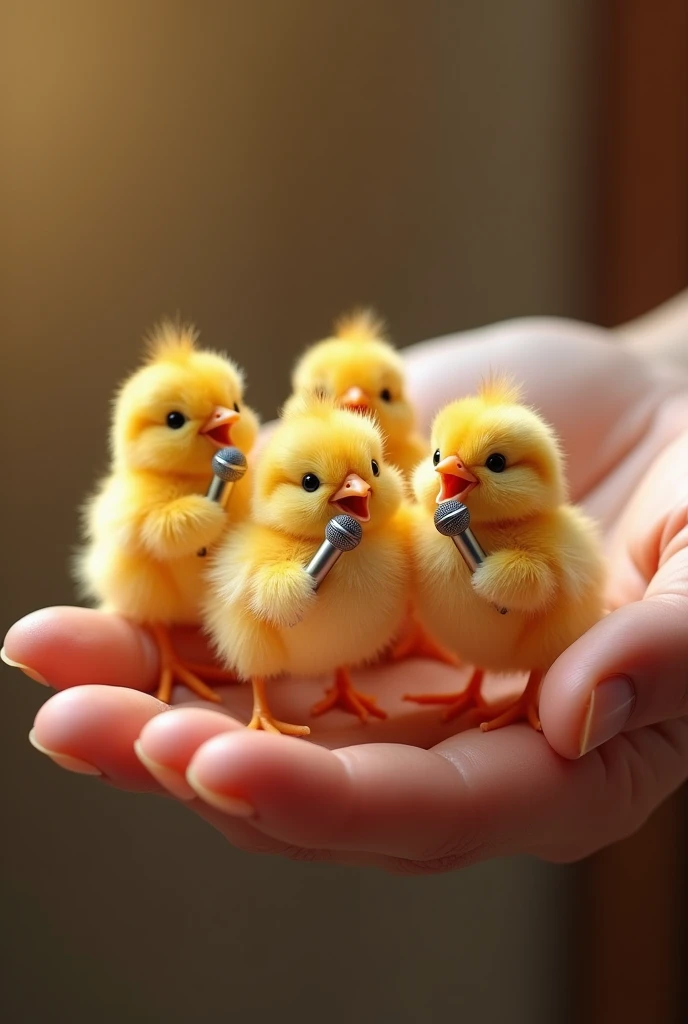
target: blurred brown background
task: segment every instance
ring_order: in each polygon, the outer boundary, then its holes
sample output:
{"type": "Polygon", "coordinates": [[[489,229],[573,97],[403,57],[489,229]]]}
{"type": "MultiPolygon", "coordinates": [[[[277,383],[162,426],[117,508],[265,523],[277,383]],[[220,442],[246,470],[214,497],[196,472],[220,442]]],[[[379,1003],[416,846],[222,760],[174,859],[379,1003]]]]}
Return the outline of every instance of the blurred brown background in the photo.
{"type": "MultiPolygon", "coordinates": [[[[248,372],[251,402],[269,417],[286,392],[288,371],[297,350],[326,332],[334,315],[357,302],[375,302],[401,344],[521,314],[557,314],[613,324],[644,311],[685,285],[675,224],[684,215],[667,193],[683,151],[676,150],[639,189],[655,206],[644,227],[626,230],[636,177],[619,191],[620,169],[633,167],[638,114],[621,107],[629,39],[618,34],[619,5],[583,0],[474,0],[210,0],[5,1],[0,9],[2,152],[2,333],[3,625],[38,606],[73,601],[66,560],[77,537],[76,506],[104,466],[108,405],[113,386],[137,361],[141,334],[162,314],[178,311],[197,322],[205,342],[226,346],[248,372]],[[649,272],[636,255],[657,241],[649,272]]],[[[7,836],[2,845],[2,1002],[6,1021],[206,1021],[219,1015],[260,1022],[281,1011],[314,1022],[439,1020],[449,1012],[471,1021],[539,1024],[578,1019],[580,963],[573,953],[577,872],[518,860],[477,867],[460,875],[414,880],[243,856],[179,808],[155,799],[122,795],[59,771],[32,750],[24,739],[45,692],[3,667],[2,796],[7,836]]],[[[667,1],[655,54],[664,70],[649,88],[660,107],[680,90],[676,24],[680,6],[667,1]]],[[[652,102],[645,111],[646,131],[659,131],[652,102]]],[[[664,136],[682,115],[674,99],[664,136]]],[[[632,40],[648,40],[641,24],[632,40]]]]}

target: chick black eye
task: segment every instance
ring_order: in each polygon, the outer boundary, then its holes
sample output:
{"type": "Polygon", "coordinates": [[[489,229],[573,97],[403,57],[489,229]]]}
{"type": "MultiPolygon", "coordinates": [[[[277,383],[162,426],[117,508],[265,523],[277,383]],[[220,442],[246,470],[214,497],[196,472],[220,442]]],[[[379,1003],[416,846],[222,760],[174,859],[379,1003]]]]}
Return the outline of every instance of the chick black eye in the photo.
{"type": "Polygon", "coordinates": [[[433,458],[433,465],[436,466],[439,464],[441,458],[440,451],[438,448],[434,453],[433,458]]]}
{"type": "Polygon", "coordinates": [[[390,389],[386,388],[380,392],[380,397],[383,401],[387,402],[391,402],[392,398],[390,389]]]}
{"type": "Polygon", "coordinates": [[[372,471],[375,477],[379,476],[380,472],[379,464],[378,464],[376,460],[371,460],[371,465],[372,471]]]}
{"type": "Polygon", "coordinates": [[[503,472],[506,467],[506,458],[500,453],[493,453],[487,459],[485,465],[491,472],[498,473],[503,472]]]}
{"type": "Polygon", "coordinates": [[[176,430],[184,426],[186,422],[186,418],[183,413],[176,411],[172,411],[166,415],[166,423],[169,428],[176,430]]]}
{"type": "Polygon", "coordinates": [[[238,403],[236,402],[235,401],[233,407],[235,412],[239,413],[240,412],[240,408],[238,403]]]}
{"type": "Polygon", "coordinates": [[[315,492],[320,486],[320,480],[314,473],[307,473],[302,479],[302,488],[308,492],[315,492]]]}

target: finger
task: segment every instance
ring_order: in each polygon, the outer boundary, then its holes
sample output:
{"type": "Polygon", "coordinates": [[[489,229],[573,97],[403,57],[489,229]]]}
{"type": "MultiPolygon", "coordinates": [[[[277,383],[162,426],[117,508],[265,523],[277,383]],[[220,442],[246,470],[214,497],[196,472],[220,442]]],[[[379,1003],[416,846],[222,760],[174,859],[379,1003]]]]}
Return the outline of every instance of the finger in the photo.
{"type": "MultiPolygon", "coordinates": [[[[158,731],[154,736],[152,747],[159,758],[170,752],[170,741],[181,741],[182,753],[193,748],[194,739],[202,739],[214,731],[206,727],[207,716],[211,717],[216,728],[240,728],[239,724],[220,712],[194,708],[170,711],[167,706],[149,695],[120,688],[90,686],[64,691],[47,702],[37,716],[31,735],[32,744],[60,767],[78,774],[97,775],[110,784],[125,790],[143,792],[165,792],[178,796],[170,785],[162,785],[148,765],[136,752],[137,738],[157,720],[161,721],[168,715],[181,715],[189,728],[158,731]]],[[[188,807],[220,829],[230,842],[247,852],[299,856],[288,845],[256,832],[250,825],[233,821],[195,800],[188,807]]]]}
{"type": "Polygon", "coordinates": [[[688,552],[687,548],[670,559],[657,575],[645,599],[619,608],[606,617],[561,655],[545,677],[540,699],[540,716],[545,735],[554,748],[565,757],[575,758],[600,745],[619,733],[688,714],[688,552]]]}
{"type": "Polygon", "coordinates": [[[548,739],[563,756],[575,757],[621,731],[685,714],[688,710],[688,534],[688,434],[683,434],[666,447],[642,479],[618,526],[610,554],[610,598],[615,611],[566,651],[549,671],[543,686],[540,703],[541,719],[548,739]]]}
{"type": "MultiPolygon", "coordinates": [[[[31,733],[31,741],[39,752],[46,755],[60,767],[78,774],[100,776],[102,780],[121,789],[140,792],[166,792],[177,795],[169,785],[162,786],[135,752],[137,737],[157,720],[162,720],[169,714],[186,716],[191,725],[186,736],[178,728],[165,735],[164,729],[154,737],[153,749],[161,757],[172,739],[184,741],[189,751],[193,744],[193,733],[198,739],[209,734],[203,727],[205,715],[209,715],[225,728],[239,728],[239,724],[219,712],[205,712],[201,709],[182,709],[170,713],[167,706],[148,695],[124,689],[90,686],[65,691],[53,697],[40,710],[31,733]]],[[[250,825],[231,820],[195,799],[188,807],[220,830],[227,839],[239,848],[252,853],[279,854],[299,860],[299,850],[257,832],[250,825]]],[[[323,850],[316,859],[329,859],[330,854],[323,850]]],[[[315,859],[309,852],[308,859],[315,859]]]]}
{"type": "MultiPolygon", "coordinates": [[[[633,496],[626,506],[612,535],[609,556],[610,568],[608,594],[610,607],[617,607],[642,598],[655,575],[663,564],[686,544],[684,531],[688,517],[688,428],[670,443],[667,434],[680,428],[688,419],[688,403],[684,398],[682,414],[676,401],[663,403],[661,423],[655,425],[655,430],[663,431],[664,436],[659,439],[663,449],[650,467],[638,465],[635,459],[631,459],[635,485],[633,496]]],[[[624,490],[615,474],[609,481],[609,488],[616,496],[624,490]]]]}
{"type": "Polygon", "coordinates": [[[312,860],[362,863],[363,858],[335,857],[330,851],[309,849],[283,842],[255,829],[249,820],[242,820],[239,805],[234,805],[234,814],[230,816],[198,800],[197,795],[184,778],[190,762],[199,747],[216,736],[241,730],[242,726],[220,710],[199,708],[178,708],[148,720],[134,745],[136,753],[142,763],[166,791],[186,803],[196,813],[217,828],[231,844],[248,853],[278,855],[297,860],[312,860]]]}
{"type": "MultiPolygon", "coordinates": [[[[212,750],[209,740],[238,731],[251,737],[257,734],[248,733],[235,721],[217,709],[179,708],[152,719],[145,725],[135,745],[136,752],[143,764],[164,788],[181,800],[192,801],[198,796],[185,777],[197,750],[204,746],[204,760],[212,750]]],[[[254,827],[252,806],[240,797],[232,796],[231,789],[222,793],[220,802],[222,810],[217,810],[217,797],[210,796],[210,802],[201,803],[197,800],[193,808],[220,830],[231,843],[246,852],[277,854],[300,860],[324,860],[340,863],[374,863],[382,867],[382,860],[361,854],[340,852],[336,855],[316,846],[305,846],[292,834],[285,842],[254,827]]],[[[262,766],[267,772],[266,781],[275,800],[281,799],[274,786],[279,786],[280,764],[271,775],[270,764],[262,766]]],[[[305,744],[294,743],[289,754],[297,759],[305,744]]],[[[266,772],[260,771],[257,777],[258,785],[266,772]]],[[[262,744],[266,734],[259,734],[258,744],[262,744]]]]}
{"type": "Polygon", "coordinates": [[[52,607],[33,612],[15,623],[6,635],[3,649],[6,658],[40,676],[51,686],[57,689],[94,684],[125,687],[140,690],[151,690],[156,683],[159,666],[158,651],[151,637],[145,630],[118,616],[94,610],[74,607],[52,607]]]}
{"type": "MultiPolygon", "coordinates": [[[[217,736],[200,748],[190,764],[186,779],[207,804],[232,816],[236,809],[259,830],[292,845],[359,851],[405,860],[434,863],[449,858],[462,865],[496,854],[513,834],[518,835],[520,848],[535,838],[521,817],[525,804],[559,790],[563,772],[571,773],[571,765],[560,761],[542,737],[523,727],[500,734],[469,733],[431,752],[401,745],[369,744],[331,751],[284,737],[248,733],[217,736]]],[[[547,816],[552,800],[543,809],[547,816]]]]}
{"type": "Polygon", "coordinates": [[[98,775],[120,788],[138,791],[156,791],[160,788],[135,755],[133,745],[146,723],[167,710],[167,706],[150,695],[131,690],[101,686],[83,686],[56,694],[42,706],[35,720],[31,738],[35,746],[60,766],[79,773],[98,775]]]}
{"type": "Polygon", "coordinates": [[[207,804],[232,816],[236,800],[245,816],[247,803],[254,811],[248,820],[255,828],[288,844],[310,848],[363,851],[436,870],[460,867],[491,856],[538,852],[542,847],[587,842],[594,848],[637,828],[649,811],[685,779],[688,748],[688,723],[679,720],[659,730],[647,729],[634,734],[634,743],[621,736],[604,750],[574,762],[560,759],[541,735],[522,725],[488,735],[475,731],[445,742],[432,752],[397,745],[371,744],[331,751],[290,738],[244,732],[218,735],[200,748],[191,763],[186,779],[207,804]]]}
{"type": "Polygon", "coordinates": [[[624,431],[627,449],[585,497],[586,511],[605,525],[618,522],[620,529],[616,532],[626,547],[629,526],[637,528],[639,537],[645,541],[652,530],[652,521],[660,508],[668,509],[669,492],[676,494],[682,487],[684,491],[688,477],[682,469],[688,452],[688,404],[686,398],[686,382],[675,377],[662,381],[655,380],[649,393],[623,421],[616,425],[616,432],[624,431]],[[677,387],[685,389],[674,394],[669,393],[677,387]],[[663,474],[663,465],[668,465],[669,473],[663,474]]]}
{"type": "Polygon", "coordinates": [[[146,769],[167,792],[186,803],[193,810],[219,830],[231,844],[247,853],[289,854],[290,846],[256,831],[249,821],[243,821],[238,813],[229,817],[197,799],[197,795],[185,779],[187,768],[198,748],[215,736],[243,729],[240,724],[220,710],[199,708],[178,708],[148,721],[134,744],[135,753],[146,769]]]}
{"type": "Polygon", "coordinates": [[[147,721],[135,743],[135,752],[141,762],[162,786],[179,799],[187,801],[195,799],[196,794],[186,781],[185,776],[189,763],[199,747],[204,743],[217,735],[243,728],[241,724],[222,711],[194,707],[173,709],[164,716],[157,716],[147,721]]]}
{"type": "MultiPolygon", "coordinates": [[[[239,729],[239,724],[220,712],[193,708],[170,711],[167,706],[148,695],[122,688],[91,686],[66,691],[51,698],[41,709],[36,719],[31,735],[32,744],[60,767],[78,774],[100,776],[103,781],[126,790],[142,792],[167,792],[176,795],[169,786],[162,787],[135,752],[136,741],[142,731],[147,734],[147,747],[161,759],[169,756],[171,763],[179,762],[180,752],[173,749],[174,743],[181,742],[181,754],[191,754],[195,742],[213,734],[216,729],[239,729]],[[171,730],[150,731],[155,722],[161,722],[168,716],[180,716],[171,730]],[[178,729],[180,720],[185,729],[178,729]]],[[[250,824],[232,819],[195,799],[188,807],[218,829],[233,844],[246,852],[286,856],[291,859],[333,861],[330,851],[305,850],[283,843],[257,831],[250,824]]],[[[338,861],[360,863],[362,858],[342,857],[338,861]]]]}

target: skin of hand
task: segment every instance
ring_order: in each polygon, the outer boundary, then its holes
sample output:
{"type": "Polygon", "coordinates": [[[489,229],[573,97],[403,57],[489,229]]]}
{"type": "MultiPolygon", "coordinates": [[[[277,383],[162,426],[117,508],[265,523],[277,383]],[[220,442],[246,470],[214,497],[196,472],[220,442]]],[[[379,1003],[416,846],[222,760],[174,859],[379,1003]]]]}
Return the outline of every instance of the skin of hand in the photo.
{"type": "MultiPolygon", "coordinates": [[[[607,603],[612,612],[560,656],[544,679],[539,709],[545,735],[519,724],[486,735],[470,727],[470,716],[443,725],[435,712],[401,700],[409,689],[457,690],[457,670],[421,660],[382,665],[355,676],[362,689],[372,685],[390,718],[362,725],[341,712],[313,721],[311,741],[244,730],[251,704],[247,687],[226,687],[221,708],[196,702],[168,709],[151,695],[158,671],[156,647],[143,629],[103,612],[74,608],[43,609],[23,618],[7,633],[3,657],[59,691],[39,710],[31,741],[60,765],[125,789],[161,793],[182,800],[241,849],[302,859],[373,865],[397,872],[426,873],[449,870],[497,856],[526,853],[559,863],[575,860],[634,832],[688,774],[688,376],[628,348],[610,332],[573,322],[537,319],[508,322],[417,346],[405,353],[412,392],[425,429],[437,407],[476,388],[482,376],[497,367],[525,383],[524,397],[554,426],[566,450],[572,497],[603,524],[610,569],[607,603]]],[[[319,681],[296,680],[275,690],[275,714],[298,722],[319,694],[319,681]]],[[[202,638],[186,628],[174,636],[181,654],[198,660],[208,655],[202,638]]]]}

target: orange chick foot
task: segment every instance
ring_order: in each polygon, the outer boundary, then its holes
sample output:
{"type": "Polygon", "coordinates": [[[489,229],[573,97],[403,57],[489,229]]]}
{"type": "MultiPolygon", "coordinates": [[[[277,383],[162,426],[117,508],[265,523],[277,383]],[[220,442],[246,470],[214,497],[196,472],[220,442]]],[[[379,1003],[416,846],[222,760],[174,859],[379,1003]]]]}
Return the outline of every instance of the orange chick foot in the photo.
{"type": "Polygon", "coordinates": [[[302,726],[283,722],[274,718],[270,713],[254,713],[246,728],[260,730],[277,734],[289,735],[297,737],[306,737],[310,735],[310,728],[307,726],[302,726]]]}
{"type": "Polygon", "coordinates": [[[159,687],[156,696],[160,700],[170,704],[172,684],[175,679],[196,695],[205,700],[217,703],[221,702],[220,696],[182,662],[175,659],[168,667],[161,672],[159,687]]]}
{"type": "Polygon", "coordinates": [[[382,719],[387,717],[386,712],[378,707],[375,699],[356,690],[351,682],[349,674],[345,668],[336,670],[334,685],[326,691],[326,697],[311,707],[311,714],[316,717],[334,709],[339,708],[355,715],[364,723],[368,720],[369,715],[382,719]]]}
{"type": "Polygon", "coordinates": [[[228,670],[223,669],[219,666],[197,662],[184,661],[183,665],[189,671],[205,680],[220,683],[226,685],[237,684],[239,680],[236,674],[228,670]]]}
{"type": "Polygon", "coordinates": [[[212,666],[190,665],[178,658],[166,628],[154,625],[151,629],[159,649],[161,666],[158,687],[156,693],[157,699],[167,704],[171,702],[172,687],[175,680],[183,684],[192,692],[207,701],[219,703],[222,698],[199,677],[198,670],[217,680],[220,676],[223,681],[231,681],[234,677],[212,666]]]}
{"type": "Polygon", "coordinates": [[[418,632],[414,631],[400,638],[392,648],[390,655],[393,662],[404,662],[405,658],[416,657],[426,658],[431,662],[438,662],[442,665],[449,665],[454,669],[460,668],[461,660],[454,654],[440,646],[429,635],[419,628],[418,632]]]}
{"type": "Polygon", "coordinates": [[[461,663],[459,658],[439,645],[418,624],[413,624],[409,629],[396,643],[390,653],[391,660],[396,662],[412,658],[425,659],[435,661],[455,667],[460,667],[461,663]]]}
{"type": "Polygon", "coordinates": [[[484,675],[483,670],[475,669],[465,690],[459,693],[404,695],[404,700],[424,705],[447,705],[446,709],[442,715],[442,720],[446,722],[452,720],[470,707],[485,707],[480,691],[484,675]]]}
{"type": "Polygon", "coordinates": [[[536,731],[542,731],[538,709],[540,683],[542,679],[542,672],[531,672],[525,689],[522,695],[513,702],[504,710],[496,712],[495,717],[481,723],[480,728],[482,732],[492,731],[523,720],[528,721],[536,731]]]}
{"type": "Polygon", "coordinates": [[[268,706],[264,679],[254,678],[252,684],[254,701],[252,717],[246,728],[274,733],[299,737],[306,737],[310,735],[310,727],[297,725],[280,721],[273,716],[268,706]]]}

